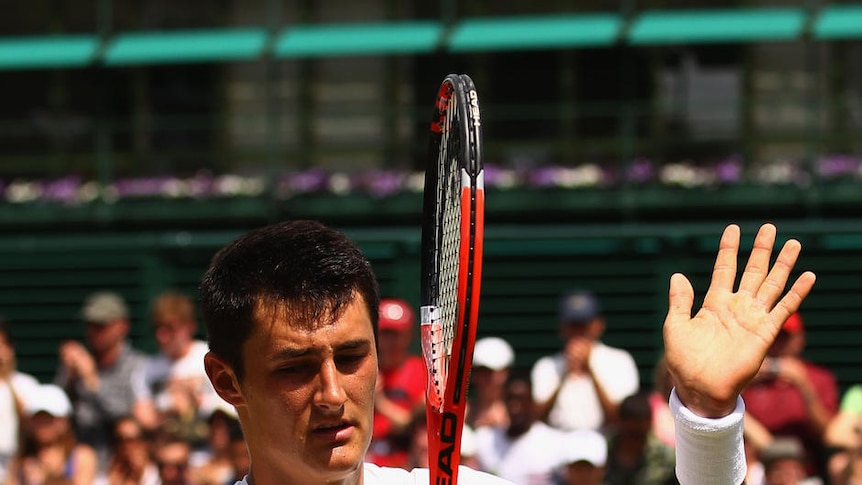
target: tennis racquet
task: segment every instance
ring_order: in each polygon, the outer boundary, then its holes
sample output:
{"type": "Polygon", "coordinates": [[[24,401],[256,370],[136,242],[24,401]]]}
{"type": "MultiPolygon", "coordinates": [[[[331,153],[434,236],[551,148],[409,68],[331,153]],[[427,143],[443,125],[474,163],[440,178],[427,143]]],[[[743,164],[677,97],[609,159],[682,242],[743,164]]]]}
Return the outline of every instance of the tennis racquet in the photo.
{"type": "Polygon", "coordinates": [[[466,395],[476,334],[481,274],[484,219],[484,197],[480,114],[477,94],[472,80],[466,75],[449,74],[443,81],[439,90],[431,123],[431,139],[428,164],[425,174],[421,251],[421,345],[427,372],[426,387],[426,412],[429,448],[430,485],[453,485],[457,483],[461,439],[466,403],[466,395]]]}

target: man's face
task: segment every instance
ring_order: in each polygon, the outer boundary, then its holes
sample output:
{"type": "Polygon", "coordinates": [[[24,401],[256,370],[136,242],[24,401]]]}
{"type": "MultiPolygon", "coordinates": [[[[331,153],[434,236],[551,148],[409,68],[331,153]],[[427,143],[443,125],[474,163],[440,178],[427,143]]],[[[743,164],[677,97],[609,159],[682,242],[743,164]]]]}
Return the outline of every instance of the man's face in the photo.
{"type": "Polygon", "coordinates": [[[159,475],[162,485],[186,485],[189,481],[189,459],[190,451],[187,443],[169,443],[168,444],[157,447],[155,454],[155,460],[159,470],[159,475]]]}
{"type": "Polygon", "coordinates": [[[797,460],[789,458],[775,461],[767,466],[765,472],[765,480],[768,485],[795,485],[805,479],[806,475],[804,465],[797,460]]]}
{"type": "Polygon", "coordinates": [[[118,320],[107,324],[103,324],[91,322],[85,322],[85,332],[87,344],[96,355],[99,355],[109,351],[125,339],[128,329],[128,323],[123,320],[118,320]]]}
{"type": "Polygon", "coordinates": [[[567,465],[566,470],[566,485],[601,485],[604,478],[604,467],[598,467],[587,461],[579,461],[567,465]]]}
{"type": "Polygon", "coordinates": [[[294,326],[282,316],[258,318],[256,326],[243,346],[244,378],[239,391],[238,411],[251,455],[256,483],[265,483],[276,478],[294,483],[322,483],[360,473],[372,430],[374,392],[378,365],[371,320],[362,297],[357,297],[335,322],[310,329],[294,326]]]}
{"type": "Polygon", "coordinates": [[[533,403],[531,390],[528,383],[520,380],[512,380],[506,387],[504,396],[506,408],[510,418],[510,426],[509,430],[510,434],[519,435],[529,430],[534,421],[533,412],[533,403]]]}
{"type": "Polygon", "coordinates": [[[155,339],[161,351],[171,359],[178,359],[184,356],[189,344],[194,338],[196,327],[195,322],[169,316],[156,317],[153,322],[155,339]]]}
{"type": "Polygon", "coordinates": [[[409,354],[409,348],[411,341],[411,333],[407,330],[381,329],[378,333],[378,341],[380,365],[381,369],[388,370],[394,369],[401,365],[409,354]]]}

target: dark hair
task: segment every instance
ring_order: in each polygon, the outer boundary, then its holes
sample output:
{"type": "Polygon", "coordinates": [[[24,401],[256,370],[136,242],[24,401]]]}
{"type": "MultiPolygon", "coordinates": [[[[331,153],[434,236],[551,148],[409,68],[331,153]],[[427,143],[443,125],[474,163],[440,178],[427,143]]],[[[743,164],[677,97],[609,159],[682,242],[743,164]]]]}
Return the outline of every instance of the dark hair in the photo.
{"type": "Polygon", "coordinates": [[[202,315],[206,326],[210,350],[232,367],[238,379],[243,377],[242,348],[262,308],[273,315],[289,315],[292,324],[313,328],[338,319],[357,294],[363,298],[376,336],[377,331],[379,295],[377,283],[370,264],[355,243],[339,232],[315,221],[297,220],[277,223],[248,232],[216,253],[203,277],[200,289],[202,315]]]}
{"type": "Polygon", "coordinates": [[[527,383],[526,384],[532,393],[532,380],[531,369],[519,366],[520,367],[512,367],[502,387],[507,388],[514,383],[519,382],[527,383]]]}
{"type": "Polygon", "coordinates": [[[652,409],[649,400],[649,396],[646,392],[640,391],[625,398],[620,404],[618,413],[621,419],[625,419],[648,420],[652,419],[652,409]]]}

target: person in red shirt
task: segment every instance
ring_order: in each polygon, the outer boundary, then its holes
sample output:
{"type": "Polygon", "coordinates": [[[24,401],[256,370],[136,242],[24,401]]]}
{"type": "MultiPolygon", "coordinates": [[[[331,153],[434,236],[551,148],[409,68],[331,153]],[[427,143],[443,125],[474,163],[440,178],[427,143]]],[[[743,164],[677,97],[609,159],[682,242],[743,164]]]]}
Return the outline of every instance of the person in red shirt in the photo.
{"type": "Polygon", "coordinates": [[[804,446],[807,459],[806,466],[809,475],[825,476],[825,453],[823,437],[826,427],[838,409],[838,390],[835,376],[830,370],[802,359],[801,355],[805,345],[805,333],[802,319],[798,312],[788,318],[769,351],[755,379],[742,393],[748,414],[759,422],[775,436],[788,436],[798,438],[804,446]]]}
{"type": "Polygon", "coordinates": [[[411,439],[410,429],[416,419],[424,419],[425,379],[424,365],[420,357],[411,353],[411,345],[415,323],[415,314],[406,301],[395,298],[385,298],[380,301],[379,309],[378,346],[379,372],[376,389],[374,421],[372,439],[367,460],[381,466],[408,468],[409,464],[409,454],[411,439]]]}

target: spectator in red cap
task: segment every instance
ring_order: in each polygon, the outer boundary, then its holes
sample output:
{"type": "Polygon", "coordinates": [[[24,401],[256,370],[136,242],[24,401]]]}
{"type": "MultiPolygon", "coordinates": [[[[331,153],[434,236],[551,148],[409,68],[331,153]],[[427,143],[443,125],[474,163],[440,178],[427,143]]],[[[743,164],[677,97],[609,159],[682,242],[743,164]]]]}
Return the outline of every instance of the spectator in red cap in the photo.
{"type": "Polygon", "coordinates": [[[395,298],[382,298],[379,307],[378,350],[379,374],[376,387],[374,420],[372,440],[367,459],[377,465],[407,468],[409,464],[409,453],[411,438],[410,427],[414,419],[421,417],[424,410],[424,393],[425,371],[421,358],[411,353],[413,329],[416,324],[414,312],[406,301],[395,298]]]}
{"type": "Polygon", "coordinates": [[[758,421],[776,437],[787,436],[799,438],[805,448],[808,475],[825,476],[824,431],[838,409],[838,390],[835,376],[830,370],[807,361],[801,357],[805,344],[805,331],[800,313],[794,313],[786,321],[770,349],[755,379],[744,391],[742,395],[749,415],[758,421]]]}

